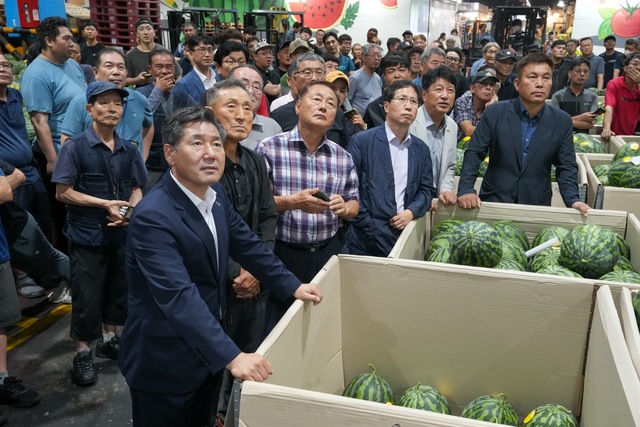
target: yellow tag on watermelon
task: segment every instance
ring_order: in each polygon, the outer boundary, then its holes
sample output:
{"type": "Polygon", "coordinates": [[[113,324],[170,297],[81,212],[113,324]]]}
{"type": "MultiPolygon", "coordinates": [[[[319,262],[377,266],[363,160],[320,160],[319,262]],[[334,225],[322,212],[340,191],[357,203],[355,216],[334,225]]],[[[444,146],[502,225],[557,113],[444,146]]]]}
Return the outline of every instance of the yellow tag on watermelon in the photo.
{"type": "Polygon", "coordinates": [[[489,161],[489,157],[486,157],[484,160],[485,163],[488,163],[489,161]]]}
{"type": "Polygon", "coordinates": [[[626,157],[625,157],[621,160],[626,163],[627,163],[631,161],[632,159],[632,157],[628,156],[626,157]]]}
{"type": "Polygon", "coordinates": [[[385,403],[388,405],[393,405],[393,403],[389,401],[385,403]]]}
{"type": "Polygon", "coordinates": [[[589,142],[587,141],[583,141],[578,144],[582,147],[589,145],[589,142]]]}
{"type": "Polygon", "coordinates": [[[523,425],[525,425],[531,421],[535,415],[536,414],[536,410],[535,409],[531,411],[523,421],[523,425]]]}
{"type": "Polygon", "coordinates": [[[573,139],[574,143],[578,141],[578,140],[577,136],[574,136],[573,139]]]}
{"type": "Polygon", "coordinates": [[[640,144],[636,143],[632,143],[630,146],[630,148],[634,150],[638,150],[640,148],[640,144]]]}
{"type": "Polygon", "coordinates": [[[471,137],[470,136],[466,136],[461,140],[464,141],[469,141],[471,137]]]}

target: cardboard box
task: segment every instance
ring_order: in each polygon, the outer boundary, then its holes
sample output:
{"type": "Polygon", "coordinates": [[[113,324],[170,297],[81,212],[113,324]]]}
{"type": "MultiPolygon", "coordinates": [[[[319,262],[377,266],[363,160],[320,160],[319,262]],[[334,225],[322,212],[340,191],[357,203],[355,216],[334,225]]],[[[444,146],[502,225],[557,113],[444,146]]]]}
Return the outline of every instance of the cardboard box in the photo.
{"type": "Polygon", "coordinates": [[[632,303],[633,296],[639,289],[632,290],[625,286],[620,293],[620,315],[625,339],[637,375],[640,379],[640,334],[632,303]]]}
{"type": "Polygon", "coordinates": [[[544,275],[500,273],[487,269],[471,270],[454,265],[353,256],[333,257],[315,279],[324,294],[324,301],[318,306],[296,302],[258,350],[270,360],[274,373],[266,383],[245,382],[240,395],[238,426],[403,426],[491,426],[496,424],[339,397],[348,381],[368,369],[369,362],[377,367],[377,373],[389,381],[398,396],[418,382],[436,387],[447,397],[454,415],[458,415],[471,400],[485,394],[505,392],[521,418],[538,405],[552,402],[564,405],[582,417],[581,427],[623,426],[640,425],[640,382],[637,377],[628,375],[633,369],[611,296],[602,291],[597,292],[592,282],[544,275]]]}
{"type": "Polygon", "coordinates": [[[604,186],[594,173],[593,168],[602,164],[610,164],[613,159],[613,154],[581,154],[580,156],[585,167],[587,178],[587,203],[596,209],[619,210],[626,211],[640,217],[640,189],[625,188],[610,186],[604,186]]]}
{"type": "MultiPolygon", "coordinates": [[[[586,169],[582,161],[578,155],[576,155],[576,160],[578,167],[578,174],[579,194],[581,201],[586,201],[588,191],[587,186],[587,178],[586,169]]],[[[552,182],[552,189],[553,193],[552,197],[551,206],[556,207],[566,207],[561,196],[557,182],[552,182]]],[[[479,193],[483,178],[477,178],[474,187],[477,193],[479,193]]],[[[457,195],[459,179],[459,176],[454,176],[454,191],[457,195]]]]}

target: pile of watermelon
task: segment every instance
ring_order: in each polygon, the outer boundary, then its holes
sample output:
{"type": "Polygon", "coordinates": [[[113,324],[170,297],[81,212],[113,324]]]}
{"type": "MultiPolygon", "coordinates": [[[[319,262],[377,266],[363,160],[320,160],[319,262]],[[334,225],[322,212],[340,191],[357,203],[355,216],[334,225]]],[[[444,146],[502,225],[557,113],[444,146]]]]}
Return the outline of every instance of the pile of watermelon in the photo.
{"type": "MultiPolygon", "coordinates": [[[[462,412],[461,417],[504,425],[519,426],[517,413],[512,405],[508,401],[506,395],[502,394],[480,396],[469,403],[462,412]]],[[[370,364],[371,373],[362,373],[351,380],[343,392],[343,396],[387,404],[396,404],[390,384],[376,373],[375,367],[370,364]]],[[[398,400],[397,405],[410,408],[450,415],[451,411],[446,397],[436,389],[418,382],[416,386],[408,388],[398,400]]],[[[549,427],[554,426],[577,427],[578,423],[571,411],[560,405],[552,404],[547,404],[534,409],[524,420],[524,425],[528,427],[549,427]]]]}
{"type": "Polygon", "coordinates": [[[490,224],[478,221],[462,221],[451,217],[441,221],[434,227],[433,236],[428,248],[426,261],[457,264],[517,271],[526,271],[570,277],[596,279],[640,284],[640,275],[629,261],[629,248],[624,240],[619,234],[598,225],[580,225],[570,231],[561,227],[553,226],[542,229],[535,237],[531,245],[525,232],[514,221],[500,220],[490,224]],[[560,242],[554,246],[543,250],[529,260],[524,253],[532,248],[550,240],[556,236],[560,242]]]}
{"type": "Polygon", "coordinates": [[[608,152],[604,146],[600,141],[597,136],[591,135],[584,133],[575,133],[573,137],[574,144],[574,148],[576,153],[606,154],[608,152]]]}
{"type": "Polygon", "coordinates": [[[603,185],[625,188],[633,188],[640,189],[640,143],[634,142],[629,142],[624,145],[617,151],[612,160],[611,164],[604,164],[593,167],[594,173],[603,185]]]}

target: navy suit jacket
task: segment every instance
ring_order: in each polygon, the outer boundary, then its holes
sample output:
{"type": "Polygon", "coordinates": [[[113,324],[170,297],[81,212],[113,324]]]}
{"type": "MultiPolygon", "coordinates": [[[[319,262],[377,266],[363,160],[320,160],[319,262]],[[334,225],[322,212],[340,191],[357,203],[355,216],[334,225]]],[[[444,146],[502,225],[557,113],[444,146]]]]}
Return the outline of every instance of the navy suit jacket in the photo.
{"type": "Polygon", "coordinates": [[[197,73],[193,69],[185,75],[176,84],[175,88],[187,92],[199,105],[203,105],[201,98],[203,93],[205,92],[205,87],[197,73]]]}
{"type": "Polygon", "coordinates": [[[225,333],[220,322],[225,311],[226,267],[229,255],[238,261],[280,299],[284,299],[292,295],[300,285],[300,281],[284,267],[280,261],[250,229],[232,207],[220,182],[214,185],[217,197],[212,210],[216,227],[219,254],[217,253],[212,234],[199,211],[187,196],[177,185],[170,174],[166,173],[160,182],[136,207],[128,229],[126,268],[128,287],[128,316],[121,339],[118,364],[130,387],[139,391],[158,394],[184,394],[198,389],[210,375],[220,371],[241,352],[225,333]]]}
{"type": "Polygon", "coordinates": [[[485,201],[537,205],[551,205],[552,194],[551,181],[551,165],[556,165],[556,175],[561,195],[566,206],[570,207],[573,203],[580,201],[578,185],[578,171],[573,143],[572,122],[569,114],[548,105],[543,108],[540,120],[529,146],[525,162],[522,162],[522,136],[520,99],[513,100],[503,101],[487,107],[472,136],[468,149],[465,153],[459,184],[458,196],[475,192],[474,186],[480,164],[489,152],[489,162],[480,191],[480,198],[485,201]]]}
{"type": "MultiPolygon", "coordinates": [[[[360,208],[357,216],[353,221],[348,235],[347,252],[354,254],[365,254],[377,256],[387,256],[402,232],[390,226],[389,222],[398,212],[395,196],[395,184],[390,152],[384,124],[372,129],[358,133],[351,138],[347,150],[352,156],[359,179],[360,208]]],[[[431,206],[432,199],[435,195],[435,188],[433,184],[433,172],[429,148],[423,141],[412,135],[408,156],[408,175],[404,201],[405,209],[411,210],[415,219],[425,215],[431,206]]]]}

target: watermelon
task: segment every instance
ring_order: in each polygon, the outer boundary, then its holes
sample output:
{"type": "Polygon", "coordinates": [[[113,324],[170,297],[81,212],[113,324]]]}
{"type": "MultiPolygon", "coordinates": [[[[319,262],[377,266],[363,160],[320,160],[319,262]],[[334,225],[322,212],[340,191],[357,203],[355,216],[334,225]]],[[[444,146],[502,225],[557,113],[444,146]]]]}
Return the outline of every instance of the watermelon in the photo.
{"type": "Polygon", "coordinates": [[[464,150],[459,148],[457,149],[456,150],[456,161],[455,172],[455,176],[460,176],[462,166],[464,158],[464,150]]]}
{"type": "Polygon", "coordinates": [[[627,258],[623,256],[619,256],[616,263],[613,268],[613,271],[630,271],[635,272],[636,270],[627,258]]]}
{"type": "Polygon", "coordinates": [[[488,167],[489,161],[489,157],[487,156],[481,164],[480,163],[478,174],[479,177],[483,177],[488,167]]]}
{"type": "Polygon", "coordinates": [[[568,277],[579,278],[583,278],[582,276],[575,272],[567,268],[560,265],[548,265],[550,266],[543,267],[536,272],[542,274],[547,274],[568,277]]]}
{"type": "Polygon", "coordinates": [[[541,230],[535,237],[532,243],[531,247],[533,248],[555,237],[559,237],[561,243],[565,236],[569,234],[569,230],[561,227],[555,226],[550,226],[541,230]]]}
{"type": "Polygon", "coordinates": [[[406,390],[400,399],[398,404],[401,406],[416,409],[418,409],[445,414],[451,414],[451,412],[446,397],[439,392],[439,391],[432,387],[418,383],[417,385],[406,390]]]}
{"type": "MultiPolygon", "coordinates": [[[[289,10],[293,12],[304,12],[304,25],[315,31],[319,29],[328,31],[340,24],[347,10],[347,0],[334,0],[330,1],[320,0],[307,0],[303,1],[297,0],[286,0],[286,4],[289,10]]],[[[296,21],[301,22],[302,17],[298,15],[292,16],[296,21]]]]}
{"type": "Polygon", "coordinates": [[[512,258],[505,258],[503,257],[500,261],[494,268],[497,269],[515,271],[526,271],[526,269],[521,263],[516,260],[512,258]]]}
{"type": "Polygon", "coordinates": [[[554,404],[546,404],[535,409],[523,420],[523,426],[528,427],[578,427],[578,423],[575,417],[570,410],[560,405],[554,404]]]}
{"type": "Polygon", "coordinates": [[[605,154],[608,152],[603,145],[597,140],[587,134],[580,133],[574,135],[574,148],[576,153],[594,153],[605,154]]]}
{"type": "Polygon", "coordinates": [[[432,238],[434,239],[442,233],[451,233],[456,230],[459,226],[464,224],[464,221],[452,218],[447,218],[442,220],[434,226],[432,238]]]}
{"type": "Polygon", "coordinates": [[[614,233],[614,235],[618,245],[618,251],[619,255],[628,259],[630,254],[629,253],[629,248],[626,242],[623,237],[619,234],[618,233],[614,233]]]}
{"type": "Polygon", "coordinates": [[[471,138],[471,136],[466,136],[462,138],[457,142],[457,148],[463,150],[463,153],[468,147],[468,145],[471,138]]]}
{"type": "Polygon", "coordinates": [[[516,241],[522,248],[526,252],[529,248],[529,241],[527,236],[523,229],[518,225],[514,222],[509,220],[499,220],[494,222],[492,226],[496,231],[501,239],[511,239],[516,241]]]}
{"type": "Polygon", "coordinates": [[[634,165],[631,157],[625,157],[612,163],[609,173],[609,184],[612,186],[627,188],[640,188],[640,165],[634,165]]]}
{"type": "Polygon", "coordinates": [[[613,271],[606,274],[599,278],[599,280],[607,281],[622,282],[637,284],[640,284],[640,276],[637,272],[629,271],[613,271]]]}
{"type": "Polygon", "coordinates": [[[441,234],[429,243],[427,260],[434,262],[449,262],[449,260],[451,249],[451,234],[441,234]]]}
{"type": "Polygon", "coordinates": [[[586,224],[574,228],[562,241],[559,260],[559,264],[577,273],[586,278],[596,279],[611,271],[616,263],[619,254],[619,245],[614,232],[598,225],[586,224]]]}
{"type": "Polygon", "coordinates": [[[468,265],[491,268],[498,264],[502,256],[502,245],[496,232],[493,227],[485,223],[477,221],[468,221],[457,228],[452,238],[452,243],[451,262],[455,264],[468,265]]]}
{"type": "Polygon", "coordinates": [[[430,253],[427,259],[427,261],[434,262],[446,263],[450,263],[451,251],[448,249],[439,249],[432,252],[430,253]]]}
{"type": "Polygon", "coordinates": [[[558,265],[558,259],[560,255],[560,247],[550,247],[552,248],[547,248],[535,255],[531,264],[530,271],[535,272],[539,272],[542,268],[555,265],[558,265]]]}
{"type": "Polygon", "coordinates": [[[343,396],[348,397],[376,402],[380,403],[393,402],[394,400],[392,389],[389,383],[381,377],[377,375],[375,367],[371,364],[368,365],[372,369],[372,373],[363,373],[352,379],[346,387],[343,393],[343,396]]]}
{"type": "Polygon", "coordinates": [[[487,395],[476,398],[466,406],[461,415],[465,418],[491,422],[507,425],[518,426],[518,417],[512,405],[507,400],[505,394],[498,394],[497,396],[487,395]]]}
{"type": "Polygon", "coordinates": [[[602,164],[594,167],[593,166],[593,171],[595,175],[599,178],[603,177],[604,176],[608,176],[609,171],[611,166],[611,164],[602,164]]]}
{"type": "Polygon", "coordinates": [[[501,261],[508,259],[511,259],[517,262],[522,267],[521,271],[525,271],[528,264],[528,258],[526,257],[525,250],[521,247],[517,241],[510,239],[503,239],[502,242],[502,256],[501,261]]]}
{"type": "Polygon", "coordinates": [[[614,162],[621,159],[625,157],[631,157],[640,156],[640,143],[636,142],[630,142],[625,144],[621,147],[618,150],[615,154],[613,160],[614,162]]]}

